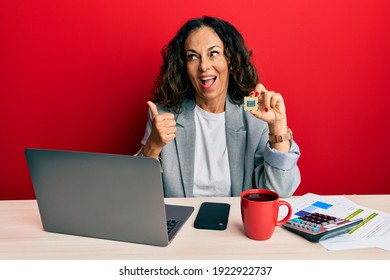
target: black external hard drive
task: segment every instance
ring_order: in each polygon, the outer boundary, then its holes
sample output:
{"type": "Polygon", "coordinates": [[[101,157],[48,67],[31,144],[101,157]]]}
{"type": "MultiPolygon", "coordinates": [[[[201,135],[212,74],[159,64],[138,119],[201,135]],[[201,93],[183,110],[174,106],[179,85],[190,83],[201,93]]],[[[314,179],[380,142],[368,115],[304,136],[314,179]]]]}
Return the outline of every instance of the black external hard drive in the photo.
{"type": "Polygon", "coordinates": [[[207,202],[203,202],[201,205],[194,223],[194,227],[199,229],[220,230],[225,230],[227,226],[228,222],[228,218],[230,209],[230,204],[225,203],[207,202]]]}

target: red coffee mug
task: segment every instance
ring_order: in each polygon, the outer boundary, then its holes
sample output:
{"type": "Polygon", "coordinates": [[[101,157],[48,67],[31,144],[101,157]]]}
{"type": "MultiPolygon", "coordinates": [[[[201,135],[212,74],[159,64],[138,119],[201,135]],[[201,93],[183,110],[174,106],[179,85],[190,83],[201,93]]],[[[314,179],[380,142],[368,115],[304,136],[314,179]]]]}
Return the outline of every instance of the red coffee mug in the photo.
{"type": "Polygon", "coordinates": [[[292,206],[286,201],[281,200],[278,194],[272,191],[263,189],[249,189],[241,193],[241,214],[245,232],[248,237],[255,240],[268,240],[272,235],[276,226],[282,225],[290,219],[292,214],[292,206]],[[278,220],[279,207],[283,205],[288,208],[288,213],[286,217],[281,220],[278,220]]]}

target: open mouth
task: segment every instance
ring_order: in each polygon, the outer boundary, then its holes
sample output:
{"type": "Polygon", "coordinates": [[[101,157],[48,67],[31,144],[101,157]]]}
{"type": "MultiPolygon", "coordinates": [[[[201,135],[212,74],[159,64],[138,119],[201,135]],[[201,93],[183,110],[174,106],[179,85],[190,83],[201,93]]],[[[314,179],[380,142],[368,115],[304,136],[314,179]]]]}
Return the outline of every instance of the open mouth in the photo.
{"type": "Polygon", "coordinates": [[[204,88],[209,88],[213,86],[217,78],[217,76],[204,76],[206,77],[201,77],[200,80],[201,83],[204,88]]]}

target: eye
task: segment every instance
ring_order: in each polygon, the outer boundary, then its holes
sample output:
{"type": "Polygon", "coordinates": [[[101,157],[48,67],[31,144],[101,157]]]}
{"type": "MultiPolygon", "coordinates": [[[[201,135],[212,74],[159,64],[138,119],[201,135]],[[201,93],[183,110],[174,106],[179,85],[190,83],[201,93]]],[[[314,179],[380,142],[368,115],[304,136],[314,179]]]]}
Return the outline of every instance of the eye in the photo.
{"type": "Polygon", "coordinates": [[[210,54],[211,58],[212,57],[219,55],[219,52],[217,51],[211,51],[210,54]]]}
{"type": "Polygon", "coordinates": [[[198,58],[198,56],[194,54],[191,54],[187,55],[187,60],[190,61],[197,60],[198,58]]]}

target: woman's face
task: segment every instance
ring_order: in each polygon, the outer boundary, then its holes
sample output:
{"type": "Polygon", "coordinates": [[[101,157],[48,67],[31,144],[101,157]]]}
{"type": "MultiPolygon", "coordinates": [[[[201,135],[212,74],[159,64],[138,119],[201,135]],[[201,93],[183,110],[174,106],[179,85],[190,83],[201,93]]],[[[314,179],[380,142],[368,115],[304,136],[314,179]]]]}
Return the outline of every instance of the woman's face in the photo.
{"type": "Polygon", "coordinates": [[[191,33],[185,42],[185,48],[187,72],[196,92],[196,99],[199,106],[199,101],[202,103],[212,101],[222,102],[224,107],[227,92],[229,75],[227,58],[224,55],[224,44],[214,30],[208,27],[201,27],[191,33]]]}

